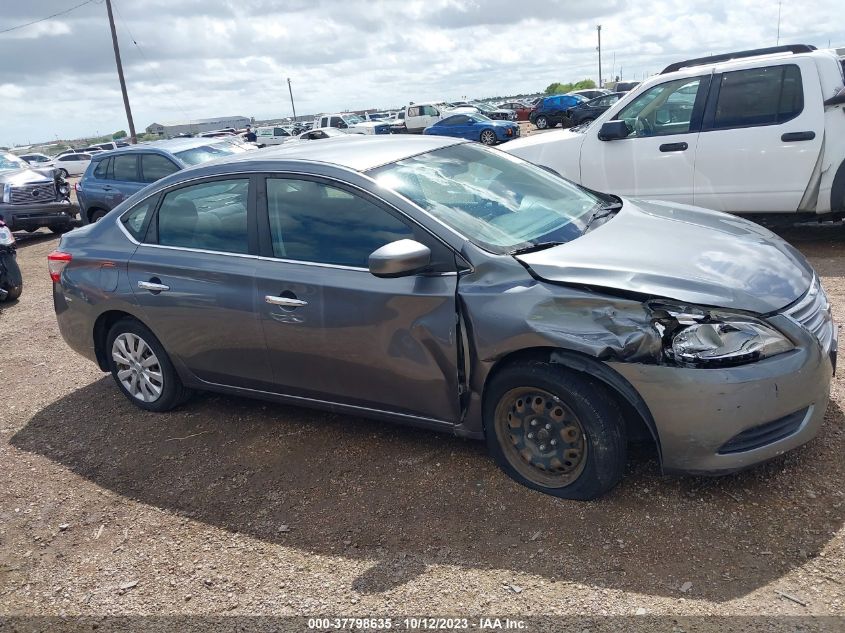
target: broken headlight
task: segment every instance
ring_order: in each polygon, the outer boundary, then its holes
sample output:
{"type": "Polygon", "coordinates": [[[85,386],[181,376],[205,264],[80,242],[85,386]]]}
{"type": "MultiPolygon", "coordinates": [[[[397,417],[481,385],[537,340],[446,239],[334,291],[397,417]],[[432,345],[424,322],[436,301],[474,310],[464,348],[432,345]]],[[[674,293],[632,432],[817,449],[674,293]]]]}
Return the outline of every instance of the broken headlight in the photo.
{"type": "Polygon", "coordinates": [[[667,359],[683,365],[703,368],[731,366],[749,363],[792,350],[794,346],[787,337],[768,323],[750,316],[695,308],[672,309],[664,306],[655,310],[658,316],[656,324],[664,339],[664,352],[667,359]]]}

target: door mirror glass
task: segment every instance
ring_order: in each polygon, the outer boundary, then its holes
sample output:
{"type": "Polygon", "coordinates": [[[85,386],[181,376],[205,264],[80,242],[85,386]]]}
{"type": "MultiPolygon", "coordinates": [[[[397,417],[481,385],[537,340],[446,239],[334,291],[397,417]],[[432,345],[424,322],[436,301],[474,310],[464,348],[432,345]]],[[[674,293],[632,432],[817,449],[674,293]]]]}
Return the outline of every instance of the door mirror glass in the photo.
{"type": "Polygon", "coordinates": [[[625,121],[608,121],[603,124],[598,134],[598,138],[603,141],[607,141],[623,139],[629,136],[630,131],[625,121]]]}
{"type": "Polygon", "coordinates": [[[414,240],[408,239],[403,239],[384,245],[369,255],[369,271],[376,277],[398,277],[415,274],[430,265],[431,258],[431,252],[428,247],[414,240]]]}

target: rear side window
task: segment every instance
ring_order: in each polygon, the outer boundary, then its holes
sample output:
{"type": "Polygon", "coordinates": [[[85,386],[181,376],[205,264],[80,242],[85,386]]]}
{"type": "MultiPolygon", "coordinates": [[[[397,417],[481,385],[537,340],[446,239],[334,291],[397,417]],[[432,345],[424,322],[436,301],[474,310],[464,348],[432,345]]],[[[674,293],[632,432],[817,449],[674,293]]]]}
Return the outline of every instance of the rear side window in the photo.
{"type": "Polygon", "coordinates": [[[136,240],[140,242],[144,236],[147,218],[154,208],[157,197],[153,196],[140,204],[126,213],[121,217],[121,221],[126,229],[136,240]]]}
{"type": "Polygon", "coordinates": [[[803,110],[803,89],[800,70],[797,65],[781,65],[723,73],[721,80],[713,127],[718,129],[779,124],[797,117],[803,110]]]}
{"type": "Polygon", "coordinates": [[[110,172],[111,178],[118,181],[131,182],[138,182],[137,165],[137,155],[132,154],[113,156],[110,172]]]}
{"type": "Polygon", "coordinates": [[[247,208],[249,179],[233,179],[207,182],[171,191],[165,195],[158,212],[158,241],[159,245],[235,253],[248,253],[247,208]]]}
{"type": "Polygon", "coordinates": [[[108,158],[96,162],[96,166],[93,172],[93,176],[98,179],[107,179],[108,177],[109,167],[113,158],[108,158]]]}
{"type": "Polygon", "coordinates": [[[150,183],[158,180],[178,171],[179,169],[174,163],[164,156],[157,154],[142,154],[141,159],[141,166],[143,177],[143,182],[150,183]]]}

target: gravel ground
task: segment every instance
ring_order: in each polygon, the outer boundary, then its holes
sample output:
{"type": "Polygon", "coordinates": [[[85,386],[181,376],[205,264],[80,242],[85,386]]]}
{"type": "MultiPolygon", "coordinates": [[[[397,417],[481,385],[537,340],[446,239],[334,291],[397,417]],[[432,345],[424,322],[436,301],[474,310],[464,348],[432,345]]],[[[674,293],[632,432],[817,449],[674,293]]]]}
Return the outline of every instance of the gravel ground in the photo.
{"type": "MultiPolygon", "coordinates": [[[[633,451],[623,484],[598,502],[584,503],[559,500],[522,488],[498,471],[479,443],[387,424],[232,397],[200,395],[175,412],[160,415],[141,412],[125,400],[108,377],[66,347],[56,327],[45,257],[58,241],[44,230],[20,242],[19,257],[26,285],[20,302],[0,308],[2,345],[0,427],[0,616],[19,615],[447,615],[552,616],[559,614],[642,616],[616,621],[613,631],[662,615],[845,615],[845,432],[845,391],[840,370],[821,434],[804,447],[756,469],[722,479],[663,477],[649,450],[633,451]]],[[[839,320],[845,319],[845,226],[795,228],[783,234],[810,258],[822,277],[839,320]]],[[[557,630],[548,623],[535,630],[557,630]]]]}

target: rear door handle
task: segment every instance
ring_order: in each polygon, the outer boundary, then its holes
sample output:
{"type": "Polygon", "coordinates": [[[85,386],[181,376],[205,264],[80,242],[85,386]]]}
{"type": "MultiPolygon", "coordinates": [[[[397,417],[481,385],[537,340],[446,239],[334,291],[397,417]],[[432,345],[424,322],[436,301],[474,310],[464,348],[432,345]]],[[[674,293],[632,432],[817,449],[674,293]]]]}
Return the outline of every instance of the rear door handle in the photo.
{"type": "Polygon", "coordinates": [[[688,144],[685,142],[680,142],[678,143],[673,143],[663,144],[658,147],[661,152],[679,152],[684,151],[688,149],[688,144]]]}
{"type": "Polygon", "coordinates": [[[267,304],[289,307],[293,308],[307,306],[307,302],[299,299],[287,297],[268,295],[264,297],[267,304]]]}
{"type": "Polygon", "coordinates": [[[815,136],[815,132],[811,131],[805,131],[801,132],[786,133],[781,136],[782,142],[792,142],[807,141],[814,140],[815,136]]]}
{"type": "Polygon", "coordinates": [[[147,290],[154,293],[157,293],[170,290],[170,286],[152,281],[139,281],[138,286],[140,289],[147,290]]]}

